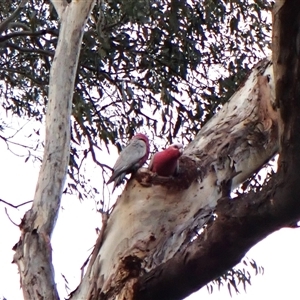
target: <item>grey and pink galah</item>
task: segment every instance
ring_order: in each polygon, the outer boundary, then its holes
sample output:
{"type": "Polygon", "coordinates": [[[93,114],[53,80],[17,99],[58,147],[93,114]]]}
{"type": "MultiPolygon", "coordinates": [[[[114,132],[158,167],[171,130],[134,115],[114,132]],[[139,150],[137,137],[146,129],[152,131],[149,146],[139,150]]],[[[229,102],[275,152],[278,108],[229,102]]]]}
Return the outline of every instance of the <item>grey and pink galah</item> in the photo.
{"type": "Polygon", "coordinates": [[[183,152],[183,145],[181,144],[172,144],[166,149],[162,151],[158,152],[154,154],[149,165],[149,170],[157,174],[157,175],[166,177],[175,175],[178,171],[178,160],[182,154],[183,152]]]}
{"type": "Polygon", "coordinates": [[[148,158],[150,150],[149,141],[147,136],[141,133],[134,135],[128,144],[121,152],[113,168],[113,172],[110,178],[107,183],[108,184],[114,181],[113,191],[117,186],[121,184],[126,175],[130,173],[134,173],[145,163],[148,158]]]}

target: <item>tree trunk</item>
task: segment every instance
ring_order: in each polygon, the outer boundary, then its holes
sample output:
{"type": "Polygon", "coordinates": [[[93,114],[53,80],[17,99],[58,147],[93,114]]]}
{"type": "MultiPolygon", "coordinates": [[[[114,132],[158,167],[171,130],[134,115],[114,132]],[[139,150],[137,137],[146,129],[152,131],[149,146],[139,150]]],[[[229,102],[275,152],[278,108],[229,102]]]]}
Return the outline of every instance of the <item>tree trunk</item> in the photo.
{"type": "Polygon", "coordinates": [[[18,265],[24,299],[58,299],[52,263],[52,252],[50,239],[57,217],[69,162],[70,130],[70,119],[75,78],[82,39],[83,30],[94,3],[92,0],[74,1],[68,5],[66,1],[53,1],[60,14],[61,24],[59,38],[51,70],[49,89],[49,98],[46,121],[46,137],[43,161],[38,180],[32,208],[26,213],[20,225],[21,235],[19,242],[15,246],[14,262],[18,265]]]}
{"type": "MultiPolygon", "coordinates": [[[[299,30],[300,8],[298,0],[277,1],[274,17],[274,53],[276,92],[276,103],[274,97],[274,78],[271,63],[266,59],[256,66],[245,83],[215,117],[205,125],[193,142],[187,147],[180,162],[181,172],[176,178],[160,178],[146,170],[141,170],[134,179],[130,180],[102,229],[91,258],[85,275],[80,285],[71,295],[71,299],[169,299],[180,299],[200,288],[238,262],[248,249],[273,231],[300,219],[300,158],[299,118],[300,112],[300,95],[299,30]],[[278,173],[261,190],[231,199],[230,191],[257,170],[277,152],[279,140],[281,148],[278,173]],[[216,220],[210,221],[214,211],[216,220]],[[200,229],[207,223],[202,235],[200,229]]],[[[60,36],[51,72],[46,127],[45,153],[32,209],[26,213],[20,226],[21,237],[15,248],[16,252],[14,259],[18,266],[25,299],[57,299],[51,257],[50,237],[55,223],[68,164],[71,102],[83,28],[95,1],[73,1],[69,4],[62,0],[53,2],[59,14],[61,22],[60,36]]]]}
{"type": "MultiPolygon", "coordinates": [[[[168,274],[168,270],[162,266],[191,245],[191,240],[197,238],[197,233],[212,216],[218,201],[222,196],[229,196],[231,190],[256,171],[278,151],[277,121],[278,115],[274,108],[273,66],[268,60],[264,60],[254,68],[248,79],[227,104],[202,129],[193,142],[186,148],[180,163],[181,172],[177,178],[158,178],[146,170],[141,170],[135,179],[129,181],[108,220],[107,225],[97,243],[84,279],[77,290],[73,292],[71,299],[132,299],[136,297],[144,299],[134,287],[143,274],[154,272],[157,268],[168,274]]],[[[160,294],[153,295],[148,299],[181,299],[177,296],[188,296],[186,292],[173,294],[171,286],[179,283],[173,281],[167,286],[171,289],[165,298],[160,294]]],[[[187,257],[181,256],[170,270],[182,265],[187,257]]],[[[157,286],[162,285],[157,281],[157,286]]]]}
{"type": "Polygon", "coordinates": [[[280,115],[278,120],[280,149],[280,154],[277,173],[261,190],[231,199],[227,196],[220,199],[216,208],[217,219],[207,228],[206,232],[184,247],[169,260],[160,266],[141,276],[134,287],[135,299],[180,299],[203,286],[216,277],[220,275],[229,268],[234,266],[252,246],[269,234],[285,226],[294,226],[300,218],[300,155],[300,124],[299,120],[300,112],[300,62],[299,58],[300,50],[299,42],[300,32],[299,22],[300,18],[300,11],[299,0],[278,0],[274,8],[273,39],[273,58],[275,74],[276,92],[276,104],[272,107],[280,109],[280,115]]]}

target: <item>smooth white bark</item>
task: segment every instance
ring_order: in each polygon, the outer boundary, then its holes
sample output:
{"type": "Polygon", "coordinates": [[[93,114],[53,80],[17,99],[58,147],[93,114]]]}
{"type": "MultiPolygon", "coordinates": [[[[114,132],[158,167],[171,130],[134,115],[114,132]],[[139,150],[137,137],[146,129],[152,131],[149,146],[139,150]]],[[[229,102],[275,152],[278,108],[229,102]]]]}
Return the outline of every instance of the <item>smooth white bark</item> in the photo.
{"type": "MultiPolygon", "coordinates": [[[[64,10],[68,5],[68,2],[65,0],[51,0],[52,3],[56,10],[59,17],[60,18],[61,18],[64,10]]],[[[88,6],[88,3],[87,4],[88,6]]]]}
{"type": "MultiPolygon", "coordinates": [[[[16,252],[13,258],[19,268],[24,297],[26,299],[58,299],[54,277],[54,273],[52,265],[52,252],[50,239],[57,217],[69,162],[70,134],[70,120],[75,79],[84,28],[95,1],[91,0],[84,1],[74,1],[59,12],[60,14],[61,24],[58,43],[51,68],[49,88],[49,95],[46,120],[46,131],[44,155],[37,184],[32,208],[25,215],[20,227],[22,232],[20,240],[15,247],[16,252]]],[[[58,1],[55,6],[58,7],[58,1]]]]}

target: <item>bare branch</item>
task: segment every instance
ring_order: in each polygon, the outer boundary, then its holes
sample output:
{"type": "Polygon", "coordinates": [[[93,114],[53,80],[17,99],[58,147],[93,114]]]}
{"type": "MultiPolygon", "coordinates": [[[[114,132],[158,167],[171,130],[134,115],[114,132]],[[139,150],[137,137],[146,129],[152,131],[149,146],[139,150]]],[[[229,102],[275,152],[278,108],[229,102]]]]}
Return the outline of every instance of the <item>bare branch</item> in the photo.
{"type": "Polygon", "coordinates": [[[0,140],[1,138],[4,142],[5,141],[6,144],[8,149],[8,150],[12,151],[11,150],[8,144],[10,144],[8,143],[21,147],[28,149],[35,150],[37,149],[34,147],[29,146],[19,143],[11,141],[10,138],[7,138],[1,135],[0,136],[0,140]]]}
{"type": "Polygon", "coordinates": [[[1,202],[7,205],[16,209],[22,206],[33,202],[33,200],[30,200],[20,204],[16,205],[14,205],[2,199],[0,199],[0,203],[1,202]]]}
{"type": "Polygon", "coordinates": [[[31,28],[25,24],[24,24],[20,22],[12,22],[14,23],[10,23],[8,26],[8,30],[9,29],[17,27],[23,28],[24,30],[31,31],[31,28]]]}
{"type": "Polygon", "coordinates": [[[10,217],[8,213],[7,208],[5,208],[5,212],[8,218],[11,222],[13,224],[18,227],[20,226],[14,222],[10,217]]]}
{"type": "Polygon", "coordinates": [[[34,82],[36,84],[40,86],[43,86],[48,85],[48,82],[44,82],[35,78],[27,73],[17,70],[19,69],[13,68],[0,68],[1,71],[9,72],[14,73],[16,73],[24,76],[28,78],[34,82]]]}
{"type": "Polygon", "coordinates": [[[84,269],[88,263],[92,254],[92,252],[88,257],[83,264],[80,269],[81,271],[81,277],[80,277],[82,281],[84,274],[84,269]]]}
{"type": "Polygon", "coordinates": [[[88,139],[90,147],[89,146],[89,151],[91,154],[93,160],[97,165],[103,169],[106,168],[112,171],[113,169],[109,166],[103,163],[101,163],[97,160],[96,155],[94,149],[94,147],[99,148],[97,149],[101,150],[98,145],[93,142],[91,136],[88,132],[84,126],[83,129],[86,133],[86,136],[88,139]]]}
{"type": "MultiPolygon", "coordinates": [[[[104,233],[107,226],[107,224],[109,216],[108,212],[101,212],[102,218],[102,226],[96,242],[96,243],[92,252],[84,263],[81,268],[81,281],[82,281],[84,273],[84,269],[87,264],[90,260],[92,262],[96,259],[99,249],[100,249],[104,239],[104,233]]],[[[71,293],[70,294],[71,298],[73,296],[76,291],[76,290],[71,293]]]]}
{"type": "Polygon", "coordinates": [[[25,6],[28,0],[21,0],[21,2],[15,11],[0,24],[0,34],[8,28],[10,22],[11,22],[18,17],[21,12],[25,6]]]}
{"type": "Polygon", "coordinates": [[[4,36],[1,36],[0,39],[0,43],[1,43],[7,40],[15,37],[26,36],[33,36],[31,37],[38,36],[48,34],[52,34],[56,36],[58,35],[58,31],[55,29],[43,29],[45,30],[35,31],[37,32],[27,31],[19,31],[13,32],[4,36]]]}
{"type": "Polygon", "coordinates": [[[53,57],[54,55],[54,51],[49,51],[41,49],[26,48],[18,46],[12,43],[8,42],[4,45],[7,47],[9,47],[17,50],[24,53],[36,53],[53,57]]]}

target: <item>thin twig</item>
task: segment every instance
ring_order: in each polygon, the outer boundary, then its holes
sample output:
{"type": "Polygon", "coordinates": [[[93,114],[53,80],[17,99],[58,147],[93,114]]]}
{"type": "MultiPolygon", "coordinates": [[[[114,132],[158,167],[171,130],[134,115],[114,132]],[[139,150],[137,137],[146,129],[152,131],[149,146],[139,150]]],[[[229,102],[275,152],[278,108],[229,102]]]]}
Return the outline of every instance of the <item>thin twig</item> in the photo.
{"type": "Polygon", "coordinates": [[[85,267],[91,259],[90,265],[92,265],[94,262],[100,249],[103,242],[104,232],[107,226],[107,223],[109,215],[108,214],[103,212],[102,214],[101,212],[102,218],[102,226],[100,232],[93,250],[86,260],[83,264],[81,268],[80,267],[81,273],[81,281],[82,281],[84,274],[84,269],[85,267]]]}
{"type": "Polygon", "coordinates": [[[100,233],[96,242],[95,246],[91,255],[91,260],[90,264],[92,265],[94,262],[102,245],[104,238],[104,233],[107,226],[108,218],[109,218],[109,214],[107,212],[103,212],[101,213],[102,217],[102,225],[100,233]]]}
{"type": "Polygon", "coordinates": [[[31,120],[27,120],[29,121],[25,122],[25,124],[23,124],[20,128],[16,130],[17,131],[10,136],[6,138],[8,139],[6,140],[13,138],[26,126],[31,122],[31,120]]]}
{"type": "Polygon", "coordinates": [[[10,221],[16,226],[19,227],[19,225],[14,222],[10,217],[7,211],[7,208],[5,208],[5,212],[10,221]]]}
{"type": "Polygon", "coordinates": [[[1,135],[0,134],[0,139],[1,139],[6,142],[7,146],[8,144],[8,143],[21,147],[32,150],[36,150],[36,148],[31,146],[29,146],[19,143],[15,142],[10,140],[11,137],[9,137],[7,138],[1,135]]]}
{"type": "Polygon", "coordinates": [[[22,206],[33,202],[33,200],[27,201],[18,205],[14,205],[2,199],[0,199],[0,203],[1,202],[7,205],[16,209],[22,206]]]}
{"type": "Polygon", "coordinates": [[[112,171],[113,169],[109,166],[103,163],[101,163],[97,160],[95,152],[93,148],[94,147],[99,148],[97,149],[101,150],[97,144],[93,142],[91,136],[88,131],[85,127],[80,128],[83,130],[88,140],[90,146],[88,152],[90,152],[93,160],[95,163],[103,169],[106,168],[112,171]]]}
{"type": "Polygon", "coordinates": [[[86,260],[83,264],[80,269],[81,271],[81,281],[82,281],[84,274],[84,269],[88,263],[92,254],[92,251],[86,260]]]}

